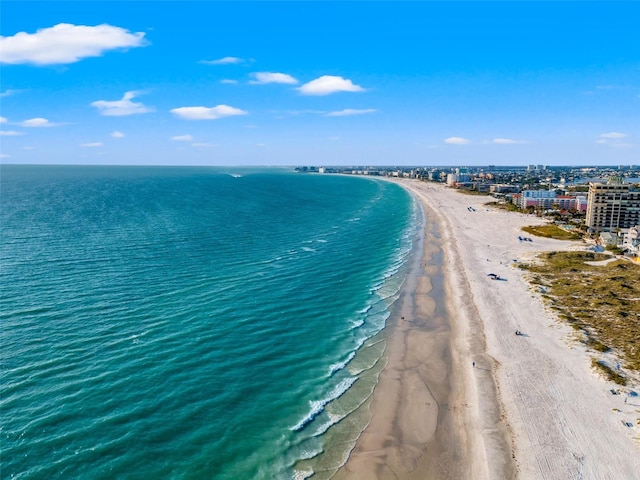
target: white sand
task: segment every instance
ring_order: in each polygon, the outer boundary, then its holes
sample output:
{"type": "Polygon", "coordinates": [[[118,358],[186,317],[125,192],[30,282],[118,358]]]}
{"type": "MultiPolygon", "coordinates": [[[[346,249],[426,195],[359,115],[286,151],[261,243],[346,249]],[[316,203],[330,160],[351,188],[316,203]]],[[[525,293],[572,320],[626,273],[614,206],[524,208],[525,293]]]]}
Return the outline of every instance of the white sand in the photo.
{"type": "Polygon", "coordinates": [[[566,242],[535,237],[521,231],[520,227],[544,222],[533,217],[489,208],[484,205],[491,197],[463,195],[441,185],[402,179],[401,184],[418,196],[426,207],[435,210],[442,233],[445,255],[445,272],[453,305],[461,313],[452,321],[454,330],[453,363],[464,366],[457,378],[468,381],[463,393],[472,412],[460,416],[474,443],[471,453],[474,465],[484,462],[486,469],[475,470],[474,479],[504,479],[503,461],[500,424],[508,428],[517,469],[516,478],[556,480],[577,479],[640,479],[640,398],[611,394],[610,389],[619,387],[599,376],[591,367],[591,357],[597,355],[575,340],[573,330],[558,320],[543,304],[539,296],[524,280],[514,261],[541,251],[582,248],[580,242],[566,242]],[[487,273],[495,273],[506,280],[502,281],[488,279],[487,273]],[[497,381],[498,405],[491,396],[497,381]],[[532,238],[534,242],[520,242],[518,235],[532,238]],[[497,406],[503,419],[496,423],[497,406]],[[515,336],[517,328],[526,335],[515,336]]]}

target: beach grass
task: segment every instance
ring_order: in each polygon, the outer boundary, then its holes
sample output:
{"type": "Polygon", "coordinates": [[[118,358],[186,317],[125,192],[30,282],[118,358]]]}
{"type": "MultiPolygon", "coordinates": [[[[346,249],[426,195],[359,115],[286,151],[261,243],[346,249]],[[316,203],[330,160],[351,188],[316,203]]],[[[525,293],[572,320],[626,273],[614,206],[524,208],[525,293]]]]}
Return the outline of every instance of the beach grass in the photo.
{"type": "Polygon", "coordinates": [[[456,192],[466,195],[485,196],[491,196],[490,192],[486,191],[480,191],[473,189],[466,189],[462,188],[460,189],[456,189],[456,192]]]}
{"type": "Polygon", "coordinates": [[[499,209],[515,212],[522,212],[522,210],[518,206],[508,202],[504,202],[492,201],[493,202],[488,202],[484,205],[499,209]]]}
{"type": "Polygon", "coordinates": [[[535,262],[522,264],[519,267],[531,273],[529,281],[545,288],[546,294],[542,297],[557,312],[559,317],[571,324],[573,328],[584,333],[584,343],[597,352],[606,352],[613,348],[620,354],[626,368],[633,370],[640,370],[640,281],[640,266],[625,260],[617,260],[599,263],[604,260],[612,260],[611,255],[582,251],[583,252],[551,252],[540,254],[535,262]]]}
{"type": "Polygon", "coordinates": [[[547,225],[528,226],[522,227],[522,230],[526,232],[536,236],[556,239],[561,240],[577,240],[581,239],[581,236],[575,233],[567,231],[553,224],[547,225]]]}
{"type": "Polygon", "coordinates": [[[603,362],[592,357],[592,366],[598,370],[606,376],[610,380],[619,385],[623,386],[627,386],[627,379],[603,362]]]}

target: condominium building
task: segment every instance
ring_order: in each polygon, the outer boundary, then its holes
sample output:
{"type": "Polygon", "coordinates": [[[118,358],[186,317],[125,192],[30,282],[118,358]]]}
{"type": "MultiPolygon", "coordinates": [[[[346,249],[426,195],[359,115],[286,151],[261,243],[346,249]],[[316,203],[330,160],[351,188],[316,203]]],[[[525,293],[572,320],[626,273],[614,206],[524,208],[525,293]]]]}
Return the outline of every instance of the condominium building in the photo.
{"type": "Polygon", "coordinates": [[[586,211],[586,197],[573,195],[557,195],[555,190],[523,190],[518,202],[519,207],[525,209],[531,207],[547,209],[557,208],[561,210],[569,210],[586,211]]]}
{"type": "Polygon", "coordinates": [[[550,208],[556,198],[556,194],[555,190],[523,190],[521,193],[520,202],[519,206],[524,209],[525,208],[533,206],[533,207],[550,208]]]}
{"type": "Polygon", "coordinates": [[[625,231],[634,226],[640,224],[640,191],[632,191],[630,184],[623,184],[618,178],[605,184],[599,183],[590,183],[586,219],[586,224],[591,232],[602,232],[625,231]]]}

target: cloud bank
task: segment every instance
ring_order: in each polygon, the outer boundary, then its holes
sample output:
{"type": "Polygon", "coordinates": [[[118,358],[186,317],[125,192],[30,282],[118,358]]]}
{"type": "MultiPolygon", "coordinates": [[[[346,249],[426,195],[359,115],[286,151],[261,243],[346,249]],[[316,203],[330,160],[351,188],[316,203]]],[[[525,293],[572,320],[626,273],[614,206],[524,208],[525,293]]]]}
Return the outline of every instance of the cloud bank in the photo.
{"type": "Polygon", "coordinates": [[[148,43],[144,38],[145,33],[141,32],[132,33],[122,28],[105,24],[94,26],[77,25],[61,23],[49,28],[40,29],[34,34],[21,32],[9,37],[0,37],[0,63],[46,65],[75,63],[84,58],[101,56],[108,50],[146,46],[148,43]]]}

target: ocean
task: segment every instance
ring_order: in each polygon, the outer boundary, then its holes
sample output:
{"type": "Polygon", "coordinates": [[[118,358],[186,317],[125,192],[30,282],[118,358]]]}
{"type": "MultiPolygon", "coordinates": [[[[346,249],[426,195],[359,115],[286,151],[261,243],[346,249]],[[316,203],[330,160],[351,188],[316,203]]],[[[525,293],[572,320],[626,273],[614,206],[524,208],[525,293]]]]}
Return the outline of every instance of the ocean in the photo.
{"type": "Polygon", "coordinates": [[[288,169],[178,167],[27,166],[2,165],[1,169],[0,332],[1,479],[269,479],[328,478],[343,463],[368,420],[370,397],[385,361],[385,325],[404,279],[422,215],[416,202],[399,185],[370,178],[296,173],[288,169]]]}

